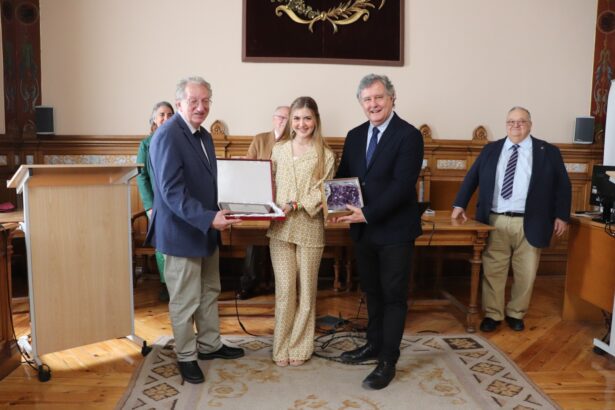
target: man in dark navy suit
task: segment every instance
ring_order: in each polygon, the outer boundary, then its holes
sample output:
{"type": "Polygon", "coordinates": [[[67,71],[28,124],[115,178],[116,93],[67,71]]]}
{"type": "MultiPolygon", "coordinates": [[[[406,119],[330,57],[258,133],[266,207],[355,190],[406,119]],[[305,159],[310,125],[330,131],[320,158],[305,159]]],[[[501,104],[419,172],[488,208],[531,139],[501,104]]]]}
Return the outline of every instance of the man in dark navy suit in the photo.
{"type": "Polygon", "coordinates": [[[357,96],[368,121],[350,131],[346,138],[339,168],[336,177],[359,177],[364,203],[362,209],[348,205],[353,214],[336,219],[350,224],[350,233],[353,240],[362,291],[366,292],[368,313],[367,343],[359,348],[342,354],[341,359],[349,363],[358,363],[371,359],[378,359],[378,366],[363,380],[363,386],[372,389],[381,389],[387,386],[395,376],[395,366],[400,354],[400,345],[404,330],[407,309],[408,283],[415,238],[422,233],[415,186],[421,169],[423,158],[423,138],[418,130],[393,112],[396,95],[393,85],[386,76],[371,74],[362,79],[358,88],[357,96]]]}
{"type": "Polygon", "coordinates": [[[466,219],[465,209],[477,186],[479,191],[476,215],[476,220],[496,227],[489,235],[487,246],[483,254],[482,305],[486,314],[479,328],[485,332],[494,331],[504,318],[511,329],[521,331],[525,326],[523,319],[529,307],[534,282],[539,262],[541,248],[549,246],[552,236],[561,236],[566,232],[569,219],[571,203],[571,185],[559,149],[555,146],[530,135],[532,123],[529,111],[521,107],[513,107],[508,113],[506,121],[507,137],[485,146],[467,174],[455,199],[452,217],[466,219]],[[512,263],[513,281],[510,301],[505,305],[505,290],[509,267],[512,263]]]}
{"type": "Polygon", "coordinates": [[[219,255],[220,232],[240,220],[225,217],[228,211],[219,211],[217,202],[217,165],[212,137],[201,125],[209,113],[212,92],[209,84],[200,77],[191,77],[179,81],[176,91],[177,114],[161,126],[153,136],[150,147],[150,158],[154,175],[154,200],[152,217],[147,240],[165,255],[165,275],[170,298],[169,309],[180,372],[184,380],[190,383],[203,383],[204,377],[196,359],[206,360],[215,358],[230,359],[243,356],[243,350],[223,345],[220,338],[217,300],[220,292],[219,255]]]}

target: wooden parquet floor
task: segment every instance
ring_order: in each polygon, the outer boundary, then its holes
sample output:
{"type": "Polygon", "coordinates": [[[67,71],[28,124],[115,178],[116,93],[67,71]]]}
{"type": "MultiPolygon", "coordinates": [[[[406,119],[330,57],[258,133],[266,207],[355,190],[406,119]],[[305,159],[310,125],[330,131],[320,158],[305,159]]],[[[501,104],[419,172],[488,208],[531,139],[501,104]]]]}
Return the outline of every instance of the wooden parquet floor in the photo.
{"type": "MultiPolygon", "coordinates": [[[[592,339],[604,333],[603,325],[561,321],[561,311],[564,283],[564,276],[547,276],[537,280],[530,313],[526,318],[526,331],[514,333],[504,325],[493,334],[483,334],[513,359],[522,370],[545,392],[564,409],[593,410],[615,409],[615,357],[595,355],[592,351],[592,339]]],[[[45,355],[41,358],[52,370],[52,379],[46,383],[39,382],[35,372],[26,365],[21,366],[0,382],[0,408],[73,409],[112,409],[122,395],[134,370],[141,360],[140,347],[125,339],[117,339],[45,355]]],[[[139,284],[135,292],[135,327],[137,335],[152,343],[161,335],[171,335],[171,330],[166,305],[157,301],[158,283],[153,278],[139,284]]],[[[411,304],[405,332],[413,333],[427,331],[442,333],[464,333],[463,316],[454,307],[423,303],[411,304]]],[[[318,316],[328,315],[341,316],[358,324],[365,323],[366,310],[364,305],[360,306],[360,296],[355,292],[337,294],[327,290],[319,291],[318,316]]],[[[272,304],[265,303],[260,306],[239,306],[240,320],[252,334],[273,334],[272,304]]],[[[222,334],[241,334],[233,303],[224,303],[220,306],[222,334]]],[[[30,332],[28,314],[18,312],[14,317],[15,329],[18,337],[30,332]]],[[[449,283],[449,289],[463,300],[467,288],[460,284],[449,283]]],[[[273,295],[251,298],[249,302],[271,302],[273,295]]],[[[230,293],[222,296],[232,297],[230,293]]]]}

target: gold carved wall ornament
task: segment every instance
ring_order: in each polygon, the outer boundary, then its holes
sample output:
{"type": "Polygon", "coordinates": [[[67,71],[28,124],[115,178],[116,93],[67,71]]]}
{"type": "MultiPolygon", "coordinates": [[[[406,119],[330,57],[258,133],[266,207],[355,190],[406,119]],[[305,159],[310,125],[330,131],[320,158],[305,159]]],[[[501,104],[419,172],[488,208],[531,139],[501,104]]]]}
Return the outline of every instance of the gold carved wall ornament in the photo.
{"type": "MultiPolygon", "coordinates": [[[[369,8],[376,8],[376,4],[372,4],[378,0],[353,0],[343,1],[337,6],[332,8],[327,11],[314,10],[311,6],[305,4],[305,0],[270,0],[273,2],[286,3],[275,8],[275,13],[279,17],[286,13],[292,21],[301,24],[306,24],[311,32],[313,32],[313,25],[319,21],[327,21],[332,24],[334,33],[338,31],[338,25],[349,25],[361,19],[368,21],[370,13],[369,8]]],[[[386,0],[381,0],[378,10],[382,9],[386,0]]]]}

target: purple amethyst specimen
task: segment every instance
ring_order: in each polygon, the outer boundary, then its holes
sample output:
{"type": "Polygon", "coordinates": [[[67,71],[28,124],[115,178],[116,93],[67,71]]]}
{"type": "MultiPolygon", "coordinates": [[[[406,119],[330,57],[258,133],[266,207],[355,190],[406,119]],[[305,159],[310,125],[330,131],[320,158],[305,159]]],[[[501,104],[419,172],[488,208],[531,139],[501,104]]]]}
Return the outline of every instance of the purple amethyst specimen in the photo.
{"type": "Polygon", "coordinates": [[[325,193],[327,200],[327,208],[331,211],[345,210],[347,204],[359,207],[363,207],[360,191],[358,185],[351,181],[337,181],[333,182],[330,182],[325,185],[325,193]]]}

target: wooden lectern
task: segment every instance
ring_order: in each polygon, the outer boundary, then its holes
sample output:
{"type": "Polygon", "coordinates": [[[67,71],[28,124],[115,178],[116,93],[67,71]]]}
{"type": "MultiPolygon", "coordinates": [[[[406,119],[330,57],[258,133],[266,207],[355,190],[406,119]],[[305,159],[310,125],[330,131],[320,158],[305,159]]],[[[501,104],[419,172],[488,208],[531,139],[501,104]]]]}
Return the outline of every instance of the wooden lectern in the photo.
{"type": "Polygon", "coordinates": [[[8,184],[8,188],[16,188],[23,197],[26,245],[27,251],[32,350],[39,369],[39,380],[49,380],[48,368],[40,362],[39,355],[119,337],[127,337],[136,342],[140,342],[134,335],[134,314],[131,251],[131,216],[129,180],[139,172],[136,165],[26,165],[20,167],[8,184]]]}

